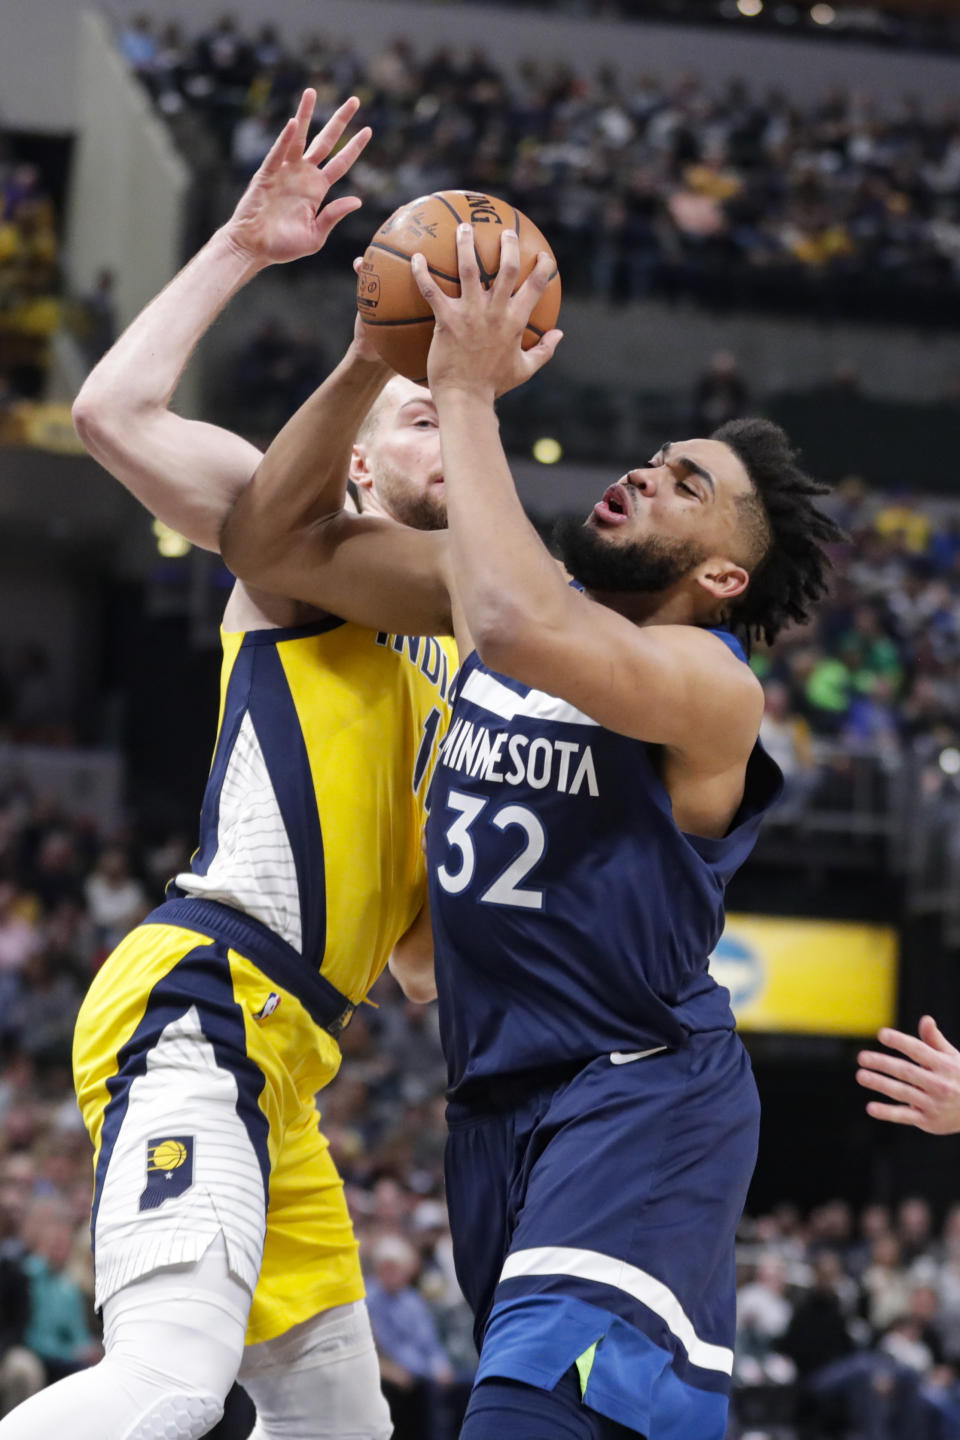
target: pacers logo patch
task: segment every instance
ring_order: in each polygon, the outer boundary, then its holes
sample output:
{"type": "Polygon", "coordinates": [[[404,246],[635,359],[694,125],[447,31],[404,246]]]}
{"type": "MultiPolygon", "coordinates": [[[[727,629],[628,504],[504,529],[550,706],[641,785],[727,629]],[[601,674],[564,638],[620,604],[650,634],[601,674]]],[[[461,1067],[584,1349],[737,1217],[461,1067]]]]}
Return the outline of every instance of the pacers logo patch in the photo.
{"type": "Polygon", "coordinates": [[[181,1195],[187,1191],[193,1183],[194,1136],[165,1136],[147,1141],[146,1185],[139,1202],[139,1210],[144,1211],[158,1208],[168,1199],[181,1195]]]}

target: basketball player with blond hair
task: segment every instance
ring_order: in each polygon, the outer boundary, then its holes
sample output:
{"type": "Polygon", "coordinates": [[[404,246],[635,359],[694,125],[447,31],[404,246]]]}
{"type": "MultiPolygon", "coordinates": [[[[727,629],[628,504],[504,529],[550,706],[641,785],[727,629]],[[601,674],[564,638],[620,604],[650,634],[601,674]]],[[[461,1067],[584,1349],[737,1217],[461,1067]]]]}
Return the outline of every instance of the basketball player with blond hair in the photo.
{"type": "MultiPolygon", "coordinates": [[[[415,642],[340,620],[336,602],[319,610],[282,585],[272,592],[237,583],[224,613],[221,712],[196,854],[157,909],[104,962],[81,1009],[73,1053],[78,1099],[95,1148],[94,1244],[97,1306],[104,1312],[105,1358],[28,1400],[0,1422],[1,1440],[62,1436],[75,1440],[196,1440],[217,1424],[238,1371],[257,1408],[255,1440],[386,1440],[391,1428],[366,1309],[357,1249],[339,1178],[319,1128],[315,1096],[340,1067],[338,1036],[390,957],[410,995],[423,999],[434,993],[429,955],[419,939],[426,880],[421,844],[425,796],[457,662],[450,641],[415,642]]],[[[138,317],[93,371],[75,404],[76,425],[89,450],[152,512],[196,545],[216,551],[223,519],[261,461],[260,451],[237,435],[175,415],[169,403],[191,351],[230,297],[265,266],[314,254],[359,199],[327,197],[367,143],[369,129],[344,139],[359,102],[350,99],[307,145],[316,94],[308,90],[228,222],[138,317]]],[[[339,513],[350,471],[371,513],[361,523],[403,533],[402,521],[433,528],[444,519],[436,412],[426,391],[394,378],[359,336],[316,397],[315,484],[339,513]],[[359,444],[352,443],[372,404],[376,409],[359,444]]],[[[344,599],[355,583],[348,552],[332,557],[329,600],[344,599]]]]}

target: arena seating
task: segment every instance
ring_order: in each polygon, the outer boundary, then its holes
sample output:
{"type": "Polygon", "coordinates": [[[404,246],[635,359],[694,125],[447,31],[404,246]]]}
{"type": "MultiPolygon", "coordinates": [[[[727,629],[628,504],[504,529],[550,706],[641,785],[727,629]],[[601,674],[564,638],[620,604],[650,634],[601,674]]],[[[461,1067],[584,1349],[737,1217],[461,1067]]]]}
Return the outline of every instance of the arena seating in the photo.
{"type": "Polygon", "coordinates": [[[255,169],[303,82],[317,85],[322,109],[353,88],[363,97],[364,118],[381,138],[353,174],[365,202],[364,233],[410,195],[464,184],[509,197],[551,237],[568,289],[620,299],[655,294],[736,308],[755,307],[937,325],[956,323],[960,310],[956,265],[959,229],[954,195],[960,164],[960,130],[952,113],[928,113],[917,98],[848,92],[802,107],[736,82],[714,94],[703,78],[691,74],[661,78],[625,71],[587,75],[531,62],[515,75],[500,68],[481,48],[463,56],[441,49],[421,64],[403,40],[368,58],[314,36],[296,48],[270,24],[247,36],[228,18],[198,37],[171,27],[157,35],[146,17],[120,36],[120,45],[173,123],[201,122],[241,184],[255,169]]]}

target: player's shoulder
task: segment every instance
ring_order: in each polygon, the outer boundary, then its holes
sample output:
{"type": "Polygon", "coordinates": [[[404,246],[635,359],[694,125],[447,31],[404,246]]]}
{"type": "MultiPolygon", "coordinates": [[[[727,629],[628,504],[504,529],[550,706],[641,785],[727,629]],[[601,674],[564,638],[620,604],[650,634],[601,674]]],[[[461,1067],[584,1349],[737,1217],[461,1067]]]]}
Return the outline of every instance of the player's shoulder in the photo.
{"type": "Polygon", "coordinates": [[[660,643],[674,650],[678,659],[687,658],[698,661],[736,677],[749,685],[756,681],[742,640],[732,631],[722,626],[711,627],[694,624],[670,623],[655,623],[637,627],[638,633],[654,635],[660,643]]]}
{"type": "MultiPolygon", "coordinates": [[[[725,628],[675,624],[654,627],[661,642],[669,647],[672,664],[686,669],[693,682],[703,720],[710,720],[706,730],[714,743],[722,739],[737,749],[754,744],[763,713],[764,695],[762,685],[752,669],[743,643],[736,634],[725,628]]],[[[699,722],[696,731],[702,733],[699,722]]]]}

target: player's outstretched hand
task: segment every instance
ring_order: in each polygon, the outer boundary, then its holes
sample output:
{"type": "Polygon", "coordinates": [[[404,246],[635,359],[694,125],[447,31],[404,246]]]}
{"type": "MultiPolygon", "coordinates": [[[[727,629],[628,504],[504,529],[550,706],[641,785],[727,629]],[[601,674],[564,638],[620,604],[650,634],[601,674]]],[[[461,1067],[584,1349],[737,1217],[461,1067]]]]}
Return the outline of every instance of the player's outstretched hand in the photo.
{"type": "Polygon", "coordinates": [[[316,102],[316,91],[305,89],[295,115],[286,123],[240,200],[225,230],[235,248],[252,262],[261,266],[292,261],[319,252],[336,224],[363,204],[358,196],[342,196],[326,204],[329,189],[347,173],[368,142],[372,132],[365,126],[339,149],[335,150],[360,105],[354,96],[341,105],[308,147],[307,137],[316,102]]]}
{"type": "Polygon", "coordinates": [[[920,1023],[918,1038],[890,1028],[879,1030],[878,1038],[882,1044],[906,1057],[902,1058],[881,1052],[863,1051],[858,1056],[857,1082],[865,1088],[878,1092],[896,1103],[869,1101],[867,1112],[875,1118],[914,1127],[934,1135],[943,1135],[960,1132],[960,1051],[947,1041],[931,1016],[924,1016],[920,1023]]]}
{"type": "Polygon", "coordinates": [[[527,322],[556,268],[549,254],[541,253],[533,270],[514,293],[520,273],[518,234],[510,229],[502,232],[500,268],[488,290],[483,288],[473,237],[473,227],[465,222],[456,229],[461,297],[446,296],[430,273],[425,257],[419,252],[412,257],[411,266],[418,288],[433,310],[436,322],[428,360],[428,383],[435,396],[444,388],[467,390],[492,398],[519,386],[549,361],[563,335],[558,328],[547,332],[536,345],[524,351],[521,344],[527,322]]]}

